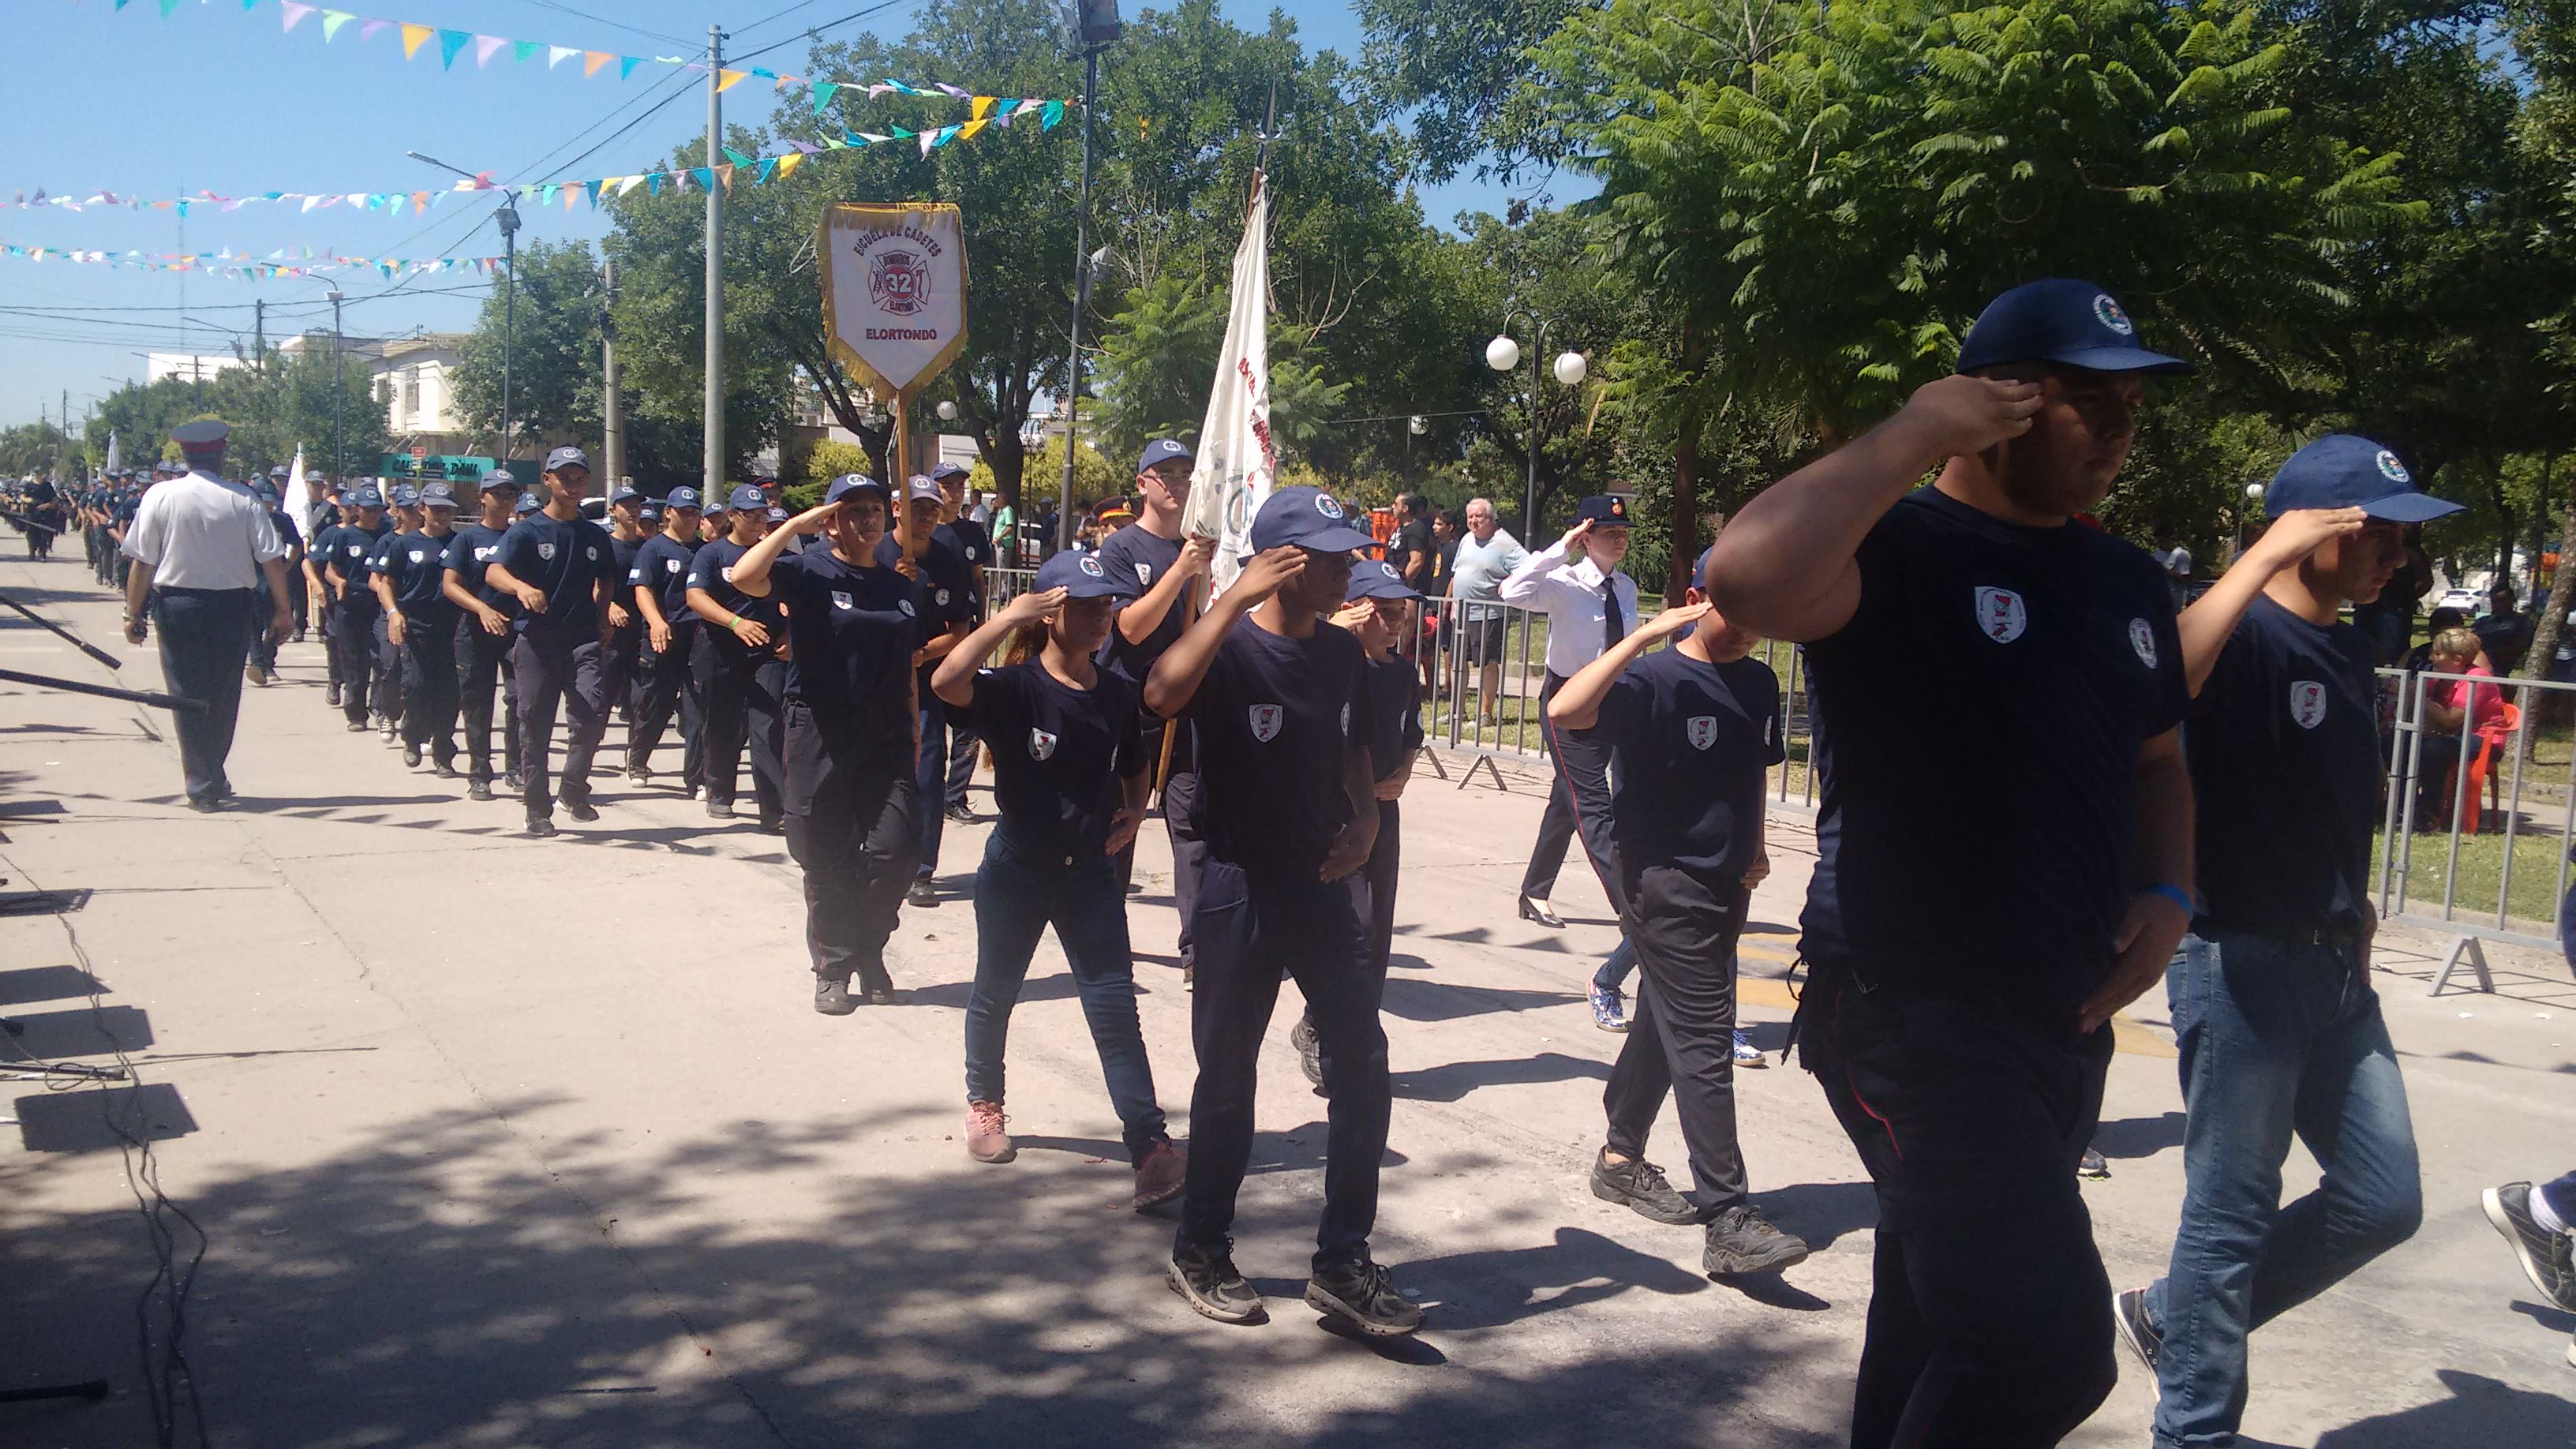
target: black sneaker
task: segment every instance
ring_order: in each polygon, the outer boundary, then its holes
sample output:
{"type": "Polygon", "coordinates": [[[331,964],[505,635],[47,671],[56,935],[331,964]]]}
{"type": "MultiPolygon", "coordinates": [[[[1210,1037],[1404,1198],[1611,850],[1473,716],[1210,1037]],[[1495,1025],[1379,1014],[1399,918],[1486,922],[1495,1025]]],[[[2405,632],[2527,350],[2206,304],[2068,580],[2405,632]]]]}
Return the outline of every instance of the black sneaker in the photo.
{"type": "Polygon", "coordinates": [[[867,988],[864,994],[864,1001],[871,1006],[891,1006],[897,1003],[894,988],[889,984],[879,984],[867,988]]]}
{"type": "Polygon", "coordinates": [[[734,815],[732,801],[720,801],[710,798],[706,803],[705,809],[708,817],[718,819],[731,819],[734,815]]]}
{"type": "Polygon", "coordinates": [[[1372,1336],[1397,1336],[1413,1333],[1422,1326],[1424,1311],[1399,1292],[1388,1269],[1364,1258],[1353,1263],[1314,1273],[1303,1295],[1308,1306],[1372,1336]]]}
{"type": "Polygon", "coordinates": [[[586,799],[568,799],[563,802],[566,811],[574,820],[587,823],[598,820],[600,812],[586,799]]]}
{"type": "Polygon", "coordinates": [[[2096,1148],[2088,1146],[2079,1162],[2078,1176],[2087,1179],[2101,1180],[2108,1179],[2111,1175],[2106,1157],[2096,1148]]]}
{"type": "Polygon", "coordinates": [[[1324,1083],[1320,1044],[1310,1015],[1302,1015],[1290,1033],[1290,1043],[1299,1053],[1301,1070],[1318,1096],[1330,1096],[1324,1083]]]}
{"type": "Polygon", "coordinates": [[[345,726],[346,732],[357,733],[365,733],[374,731],[372,726],[362,721],[350,721],[345,726]]]}
{"type": "Polygon", "coordinates": [[[937,907],[941,902],[932,881],[925,878],[915,880],[905,896],[906,903],[915,907],[937,907]]]}
{"type": "Polygon", "coordinates": [[[1177,1249],[1166,1271],[1166,1283],[1200,1314],[1218,1322],[1239,1325],[1267,1323],[1268,1315],[1262,1298],[1233,1266],[1229,1243],[1214,1249],[1193,1247],[1177,1249]]]}
{"type": "Polygon", "coordinates": [[[526,787],[525,775],[520,771],[514,770],[507,774],[504,782],[509,793],[515,796],[523,792],[526,787]]]}
{"type": "Polygon", "coordinates": [[[2528,1279],[2553,1305],[2576,1312],[2576,1263],[2571,1263],[2571,1249],[2576,1249],[2576,1236],[2543,1228],[2531,1212],[2532,1185],[2524,1181],[2483,1190],[2480,1199],[2489,1222],[2507,1239],[2528,1279]]]}
{"type": "Polygon", "coordinates": [[[2118,1338],[2138,1359],[2151,1375],[2158,1374],[2161,1349],[2161,1333],[2150,1320],[2145,1309],[2145,1289],[2134,1289],[2116,1293],[2113,1304],[2114,1323],[2118,1338]]]}
{"type": "Polygon", "coordinates": [[[1708,1225],[1702,1267],[1712,1279],[1779,1272],[1804,1261],[1810,1255],[1807,1243],[1767,1222],[1750,1204],[1739,1204],[1725,1209],[1708,1225]]]}
{"type": "Polygon", "coordinates": [[[342,702],[342,687],[337,684],[329,684],[326,689],[326,703],[329,707],[338,708],[342,702]]]}
{"type": "Polygon", "coordinates": [[[469,800],[488,801],[496,799],[491,783],[484,780],[476,780],[469,783],[468,796],[469,800]]]}
{"type": "Polygon", "coordinates": [[[455,767],[452,762],[434,762],[431,772],[434,778],[453,780],[460,777],[459,771],[455,767]]]}
{"type": "Polygon", "coordinates": [[[532,837],[544,838],[554,836],[559,832],[549,816],[530,816],[525,822],[525,833],[532,837]]]}
{"type": "Polygon", "coordinates": [[[1602,1200],[1622,1204],[1650,1220],[1670,1225],[1691,1225],[1699,1220],[1698,1209],[1672,1187],[1660,1167],[1638,1158],[1613,1165],[1607,1161],[1606,1150],[1597,1154],[1589,1177],[1593,1194],[1602,1200]]]}
{"type": "Polygon", "coordinates": [[[404,744],[402,751],[402,758],[404,765],[408,768],[417,768],[422,762],[422,753],[420,749],[409,744],[404,744]]]}
{"type": "Polygon", "coordinates": [[[786,832],[783,816],[763,816],[757,823],[758,833],[774,836],[784,836],[786,832]]]}
{"type": "Polygon", "coordinates": [[[849,982],[844,978],[818,978],[813,1007],[818,1013],[838,1016],[852,1014],[857,1008],[849,993],[849,982]]]}

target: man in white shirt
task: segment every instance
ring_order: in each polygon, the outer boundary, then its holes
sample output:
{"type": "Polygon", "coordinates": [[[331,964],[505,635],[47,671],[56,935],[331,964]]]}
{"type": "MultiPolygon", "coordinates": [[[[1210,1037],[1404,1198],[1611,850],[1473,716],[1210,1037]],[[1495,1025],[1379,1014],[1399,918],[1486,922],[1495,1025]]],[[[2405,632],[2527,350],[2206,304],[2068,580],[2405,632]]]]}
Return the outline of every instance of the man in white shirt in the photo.
{"type": "Polygon", "coordinates": [[[1452,564],[1451,595],[1456,646],[1479,670],[1479,711],[1486,723],[1497,721],[1501,662],[1505,648],[1507,616],[1503,609],[1479,606],[1476,601],[1496,602],[1502,581],[1522,566],[1528,556],[1520,543],[1499,526],[1492,501],[1481,497],[1469,500],[1465,510],[1468,533],[1458,544],[1452,564]]]}
{"type": "Polygon", "coordinates": [[[137,646],[145,641],[147,611],[160,630],[159,651],[168,693],[203,705],[174,709],[189,804],[203,814],[223,809],[234,796],[224,768],[234,734],[246,661],[263,585],[271,608],[269,639],[281,642],[294,627],[283,563],[287,551],[264,504],[246,490],[223,481],[221,473],[228,445],[229,426],[210,420],[185,424],[172,433],[186,458],[187,472],[146,492],[120,548],[131,562],[126,579],[126,639],[137,646]]]}
{"type": "Polygon", "coordinates": [[[2193,557],[2170,531],[2158,533],[2151,556],[2164,570],[2176,609],[2188,605],[2188,592],[2194,565],[2193,557]]]}
{"type": "MultiPolygon", "coordinates": [[[[1550,620],[1541,710],[1566,681],[1627,635],[1637,619],[1638,597],[1635,581],[1617,570],[1630,544],[1629,517],[1624,499],[1598,495],[1581,501],[1576,525],[1555,544],[1526,560],[1501,582],[1501,600],[1547,611],[1550,620]]],[[[1549,799],[1517,903],[1519,917],[1552,927],[1563,924],[1548,903],[1570,841],[1579,824],[1584,846],[1614,911],[1624,919],[1627,905],[1612,854],[1608,746],[1587,732],[1560,728],[1542,717],[1555,770],[1549,799]]],[[[1624,940],[1596,977],[1589,995],[1597,1026],[1617,1033],[1626,1029],[1620,986],[1634,959],[1624,940]]]]}

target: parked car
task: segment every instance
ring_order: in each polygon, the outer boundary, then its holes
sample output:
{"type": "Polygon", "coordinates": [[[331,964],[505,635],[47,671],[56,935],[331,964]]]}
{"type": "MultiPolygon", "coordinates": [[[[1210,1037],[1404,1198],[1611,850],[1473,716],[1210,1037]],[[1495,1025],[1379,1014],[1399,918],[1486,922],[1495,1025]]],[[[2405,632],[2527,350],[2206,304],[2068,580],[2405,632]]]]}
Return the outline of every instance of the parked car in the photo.
{"type": "Polygon", "coordinates": [[[2468,616],[2474,618],[2481,612],[2484,601],[2478,593],[2466,588],[2452,588],[2439,597],[2433,607],[2455,609],[2468,616]]]}

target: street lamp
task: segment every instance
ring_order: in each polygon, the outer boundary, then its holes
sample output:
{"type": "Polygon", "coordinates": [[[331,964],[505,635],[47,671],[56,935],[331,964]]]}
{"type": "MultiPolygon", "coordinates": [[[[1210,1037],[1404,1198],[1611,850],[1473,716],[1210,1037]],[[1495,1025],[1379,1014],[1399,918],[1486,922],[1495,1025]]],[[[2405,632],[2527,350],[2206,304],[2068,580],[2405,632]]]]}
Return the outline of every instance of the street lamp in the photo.
{"type": "MultiPolygon", "coordinates": [[[[1522,361],[1523,348],[1508,332],[1515,316],[1533,330],[1533,347],[1529,350],[1530,376],[1528,397],[1529,421],[1522,534],[1524,540],[1536,538],[1537,464],[1540,448],[1538,401],[1539,380],[1538,357],[1544,353],[1551,319],[1542,319],[1523,309],[1507,310],[1503,331],[1490,340],[1485,349],[1486,363],[1495,371],[1508,374],[1522,361]]],[[[1581,353],[1569,349],[1556,355],[1551,369],[1559,384],[1569,388],[1579,386],[1588,375],[1588,363],[1581,353]]]]}
{"type": "Polygon", "coordinates": [[[952,400],[943,399],[937,404],[936,409],[937,416],[944,422],[953,421],[958,417],[959,413],[956,403],[952,400]]]}
{"type": "Polygon", "coordinates": [[[335,484],[345,479],[342,415],[343,399],[341,305],[345,295],[335,288],[327,294],[334,311],[333,355],[334,367],[333,409],[334,445],[332,477],[335,484]]]}
{"type": "MultiPolygon", "coordinates": [[[[511,406],[516,279],[515,268],[515,235],[520,219],[515,209],[516,189],[502,187],[503,203],[494,218],[504,238],[506,275],[503,373],[501,395],[502,433],[499,463],[506,469],[513,455],[514,427],[511,406]]],[[[409,151],[411,158],[450,172],[468,181],[488,185],[484,177],[416,151],[409,151]]]]}

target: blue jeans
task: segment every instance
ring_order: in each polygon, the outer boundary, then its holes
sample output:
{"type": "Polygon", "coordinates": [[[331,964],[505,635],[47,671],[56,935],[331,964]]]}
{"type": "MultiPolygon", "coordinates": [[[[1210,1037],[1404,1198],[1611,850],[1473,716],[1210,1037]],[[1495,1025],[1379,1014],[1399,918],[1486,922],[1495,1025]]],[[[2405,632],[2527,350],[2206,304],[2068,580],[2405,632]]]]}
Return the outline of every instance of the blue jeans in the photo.
{"type": "Polygon", "coordinates": [[[2146,1312],[2161,1333],[2160,1394],[2152,1435],[2158,1447],[2233,1444],[2248,1394],[2246,1339],[2251,1331],[2331,1286],[2417,1231],[2422,1205],[2418,1157],[2400,1071],[2367,970],[2348,948],[2225,933],[2186,935],[2168,971],[2168,988],[2186,1104],[2186,1193],[2168,1275],[2147,1291],[2146,1312]],[[2295,1133],[2324,1169],[2320,1187],[2284,1207],[2280,1171],[2295,1133]]]}
{"type": "MultiPolygon", "coordinates": [[[[1060,857],[1037,858],[1015,850],[1002,831],[995,831],[977,874],[973,895],[978,937],[976,972],[965,1013],[965,1069],[968,1100],[1004,1102],[1004,1056],[1009,1020],[1043,929],[1052,924],[1067,957],[1132,1163],[1169,1134],[1157,1098],[1139,1024],[1123,891],[1107,854],[1068,863],[1060,857]]],[[[936,797],[923,801],[923,813],[937,813],[936,797]]]]}
{"type": "Polygon", "coordinates": [[[1597,988],[1619,990],[1637,965],[1637,956],[1628,936],[1623,933],[1619,943],[1596,971],[1591,983],[1597,988]]]}

